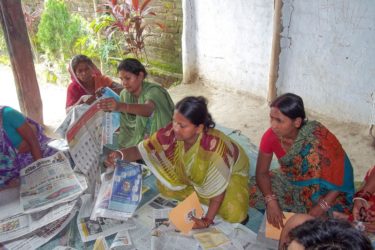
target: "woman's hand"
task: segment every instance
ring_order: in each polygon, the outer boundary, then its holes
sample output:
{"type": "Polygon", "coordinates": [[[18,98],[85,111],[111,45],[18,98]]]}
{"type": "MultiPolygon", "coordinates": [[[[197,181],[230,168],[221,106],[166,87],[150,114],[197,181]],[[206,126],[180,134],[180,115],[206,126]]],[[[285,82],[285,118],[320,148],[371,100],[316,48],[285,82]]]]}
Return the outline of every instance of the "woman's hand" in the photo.
{"type": "Polygon", "coordinates": [[[213,225],[213,221],[208,219],[204,218],[199,219],[195,217],[190,218],[194,221],[193,229],[199,229],[208,228],[212,223],[213,225]]]}
{"type": "Polygon", "coordinates": [[[95,94],[96,98],[100,98],[103,94],[104,87],[102,87],[98,88],[95,92],[95,94]]]}
{"type": "Polygon", "coordinates": [[[314,206],[310,209],[310,210],[308,214],[314,217],[320,217],[326,213],[326,211],[318,204],[314,206]]]}
{"type": "Polygon", "coordinates": [[[267,204],[266,210],[267,212],[267,221],[275,227],[279,229],[284,227],[283,220],[285,217],[282,212],[278,203],[277,200],[270,200],[267,204]]]}
{"type": "Polygon", "coordinates": [[[100,100],[97,105],[98,107],[99,108],[105,111],[117,111],[118,104],[114,98],[105,98],[107,99],[100,100]]]}
{"type": "Polygon", "coordinates": [[[74,105],[84,104],[88,104],[89,105],[95,101],[96,99],[95,95],[84,95],[80,97],[80,98],[74,105]]]}
{"type": "Polygon", "coordinates": [[[363,221],[365,219],[363,213],[360,211],[366,211],[368,207],[368,203],[364,200],[355,199],[353,206],[353,211],[352,211],[354,219],[354,220],[359,221],[363,221]]]}
{"type": "Polygon", "coordinates": [[[116,159],[117,160],[122,158],[122,154],[121,156],[120,152],[116,151],[112,151],[111,154],[110,152],[104,162],[104,165],[109,168],[115,168],[116,159]]]}

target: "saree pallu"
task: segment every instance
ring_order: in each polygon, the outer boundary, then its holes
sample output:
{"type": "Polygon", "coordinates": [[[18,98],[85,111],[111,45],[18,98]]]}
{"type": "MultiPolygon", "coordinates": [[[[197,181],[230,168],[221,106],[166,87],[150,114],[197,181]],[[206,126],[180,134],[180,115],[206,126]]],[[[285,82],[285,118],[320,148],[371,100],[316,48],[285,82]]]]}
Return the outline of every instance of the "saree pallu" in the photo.
{"type": "MultiPolygon", "coordinates": [[[[278,202],[283,210],[299,213],[307,213],[314,206],[318,203],[320,198],[325,196],[329,191],[340,191],[339,195],[331,206],[329,213],[333,211],[338,211],[346,213],[350,213],[354,191],[353,172],[352,166],[350,161],[338,140],[328,129],[318,122],[314,121],[309,121],[300,130],[294,143],[288,152],[284,156],[279,159],[280,170],[270,171],[271,184],[273,192],[278,198],[278,202]]],[[[250,186],[250,206],[260,209],[265,209],[265,206],[262,194],[256,185],[250,186]]],[[[255,184],[255,178],[252,178],[250,183],[255,184]]]]}
{"type": "Polygon", "coordinates": [[[243,149],[229,138],[219,131],[214,129],[210,129],[206,132],[201,133],[195,143],[189,150],[185,152],[183,141],[176,141],[171,123],[166,127],[161,129],[146,140],[138,144],[138,147],[143,159],[158,180],[157,184],[160,194],[174,199],[183,200],[195,190],[202,203],[208,205],[210,199],[225,192],[225,197],[219,209],[218,214],[225,220],[231,222],[241,222],[246,218],[248,209],[248,183],[249,161],[243,149]]]}
{"type": "MultiPolygon", "coordinates": [[[[6,185],[14,178],[18,177],[21,169],[35,161],[31,153],[18,153],[18,151],[12,144],[10,140],[6,134],[3,125],[3,117],[2,112],[4,107],[0,107],[0,188],[2,188],[6,185]]],[[[35,126],[37,130],[37,136],[40,146],[43,157],[47,157],[52,155],[57,151],[52,148],[48,147],[48,143],[51,139],[45,136],[43,132],[43,128],[37,123],[31,119],[27,118],[26,119],[27,122],[35,126]]]]}
{"type": "Polygon", "coordinates": [[[121,113],[120,118],[119,149],[120,148],[135,146],[145,138],[156,132],[159,129],[171,122],[174,109],[174,104],[168,92],[162,86],[144,81],[142,84],[142,90],[140,96],[136,97],[124,89],[120,94],[120,101],[130,104],[144,104],[148,101],[152,101],[154,103],[155,107],[153,114],[149,117],[143,117],[143,116],[126,113],[121,113]]]}

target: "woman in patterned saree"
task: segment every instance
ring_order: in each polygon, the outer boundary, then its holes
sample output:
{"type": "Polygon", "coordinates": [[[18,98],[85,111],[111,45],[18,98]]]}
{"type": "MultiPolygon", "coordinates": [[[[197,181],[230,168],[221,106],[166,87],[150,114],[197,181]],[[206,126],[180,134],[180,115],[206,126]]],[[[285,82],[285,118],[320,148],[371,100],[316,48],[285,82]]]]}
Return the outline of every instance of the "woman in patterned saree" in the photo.
{"type": "Polygon", "coordinates": [[[55,150],[46,145],[51,140],[44,135],[42,127],[34,121],[28,118],[26,118],[19,112],[10,107],[0,106],[0,185],[0,190],[5,188],[17,186],[19,182],[18,178],[20,170],[31,163],[41,158],[49,156],[56,152],[55,150]]]}
{"type": "Polygon", "coordinates": [[[242,148],[228,137],[214,128],[215,124],[207,110],[206,98],[200,97],[186,97],[176,104],[173,118],[173,122],[155,133],[149,138],[143,141],[136,147],[124,149],[119,152],[115,152],[110,155],[109,164],[121,155],[128,160],[136,160],[142,158],[158,180],[157,185],[160,192],[165,196],[176,199],[183,200],[195,190],[201,202],[208,205],[208,212],[202,219],[194,218],[195,224],[194,228],[202,228],[210,226],[217,213],[226,221],[233,222],[243,222],[247,219],[248,203],[248,183],[249,161],[242,148]]]}
{"type": "Polygon", "coordinates": [[[317,121],[307,121],[302,98],[294,94],[288,93],[279,97],[271,104],[270,117],[271,127],[264,134],[261,140],[256,169],[256,177],[252,179],[251,183],[256,185],[250,187],[250,206],[259,209],[267,209],[267,220],[276,227],[284,226],[282,220],[283,216],[282,211],[289,211],[299,213],[307,213],[315,217],[331,215],[333,211],[337,211],[349,213],[354,192],[353,171],[350,161],[338,140],[330,131],[317,121]],[[273,153],[278,157],[280,169],[269,171],[273,153]]]}
{"type": "Polygon", "coordinates": [[[105,87],[109,87],[118,94],[122,91],[123,87],[119,84],[115,82],[110,78],[102,74],[100,71],[92,61],[91,59],[84,55],[75,55],[72,59],[69,65],[68,70],[70,74],[71,78],[71,82],[67,88],[66,109],[66,113],[75,106],[83,103],[90,104],[96,100],[96,95],[100,95],[100,90],[105,87]]]}

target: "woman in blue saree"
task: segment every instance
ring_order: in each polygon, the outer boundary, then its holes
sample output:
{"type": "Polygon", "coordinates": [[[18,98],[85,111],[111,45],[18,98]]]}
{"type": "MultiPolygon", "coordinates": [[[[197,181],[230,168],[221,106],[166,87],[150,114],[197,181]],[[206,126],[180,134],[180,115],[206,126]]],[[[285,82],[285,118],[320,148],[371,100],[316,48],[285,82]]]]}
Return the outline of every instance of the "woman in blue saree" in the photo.
{"type": "Polygon", "coordinates": [[[0,190],[5,188],[17,186],[19,182],[18,179],[20,170],[38,159],[49,156],[56,152],[54,149],[50,148],[47,144],[51,139],[44,135],[42,126],[30,119],[23,116],[21,113],[10,107],[0,106],[0,190]]]}

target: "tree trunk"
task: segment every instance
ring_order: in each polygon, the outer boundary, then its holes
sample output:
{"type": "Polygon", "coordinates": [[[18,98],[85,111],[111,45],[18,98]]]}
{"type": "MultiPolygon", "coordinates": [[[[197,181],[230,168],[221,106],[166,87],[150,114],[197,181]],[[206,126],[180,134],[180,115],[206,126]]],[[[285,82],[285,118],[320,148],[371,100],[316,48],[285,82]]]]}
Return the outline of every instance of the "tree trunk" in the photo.
{"type": "Polygon", "coordinates": [[[21,110],[26,116],[31,118],[41,124],[43,124],[43,108],[33,60],[31,48],[20,0],[0,0],[0,6],[1,22],[10,57],[20,106],[21,110]]]}

